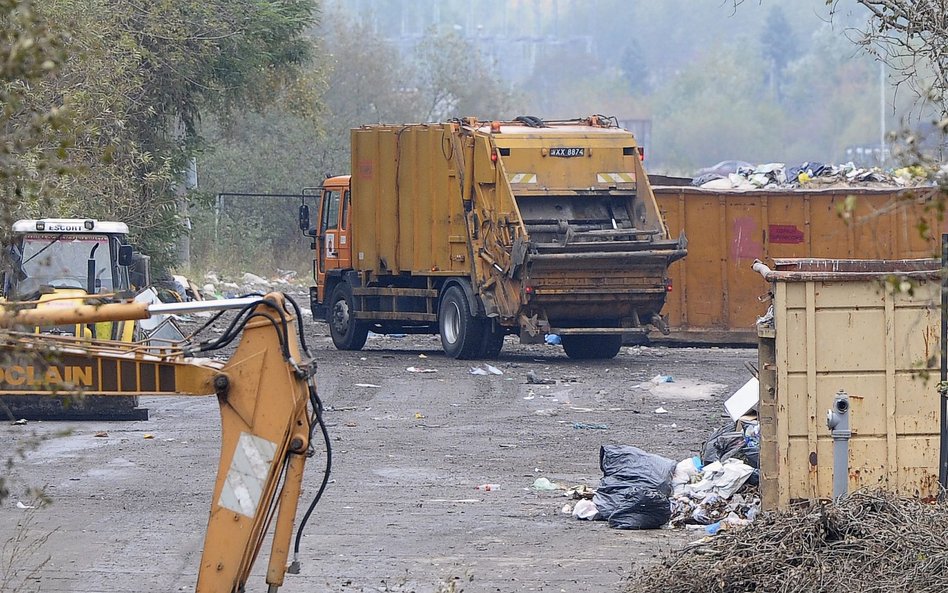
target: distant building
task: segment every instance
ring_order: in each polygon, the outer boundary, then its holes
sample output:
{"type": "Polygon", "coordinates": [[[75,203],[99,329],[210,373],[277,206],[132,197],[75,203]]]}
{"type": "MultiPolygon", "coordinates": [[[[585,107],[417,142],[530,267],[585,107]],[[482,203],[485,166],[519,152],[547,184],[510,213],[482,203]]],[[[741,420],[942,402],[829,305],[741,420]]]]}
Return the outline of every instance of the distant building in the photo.
{"type": "Polygon", "coordinates": [[[851,162],[858,167],[864,168],[871,167],[885,167],[889,161],[891,156],[889,147],[881,147],[879,143],[872,144],[860,144],[847,146],[844,150],[844,162],[851,162]]]}

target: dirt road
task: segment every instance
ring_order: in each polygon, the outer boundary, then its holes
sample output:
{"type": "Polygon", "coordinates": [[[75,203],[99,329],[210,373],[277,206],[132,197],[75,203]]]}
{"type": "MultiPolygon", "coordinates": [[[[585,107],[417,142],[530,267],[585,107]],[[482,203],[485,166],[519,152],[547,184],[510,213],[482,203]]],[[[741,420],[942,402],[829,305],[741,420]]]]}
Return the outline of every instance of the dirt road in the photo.
{"type": "MultiPolygon", "coordinates": [[[[625,348],[614,361],[573,362],[554,346],[522,346],[510,337],[496,366],[503,375],[471,375],[472,363],[444,358],[435,337],[371,337],[363,352],[334,351],[323,324],[309,323],[309,338],[319,361],[318,380],[333,441],[333,479],[303,538],[302,574],[287,576],[286,592],[440,591],[453,581],[464,591],[616,592],[630,568],[653,561],[660,552],[696,538],[696,533],[669,530],[634,532],[611,530],[603,522],[581,522],[560,513],[567,501],[561,493],[532,491],[535,478],[544,477],[560,485],[598,484],[598,448],[603,444],[631,444],[678,460],[696,450],[711,430],[722,423],[722,400],[749,377],[742,362],[756,358],[753,350],[670,348],[625,348]],[[527,384],[527,372],[556,381],[553,385],[527,384]],[[648,381],[657,374],[673,375],[675,382],[656,386],[648,381]],[[474,488],[485,483],[500,484],[498,490],[483,492],[474,488]],[[435,370],[430,373],[408,372],[409,367],[435,370]]],[[[1,457],[39,436],[41,441],[5,473],[13,480],[13,496],[0,507],[0,540],[22,533],[28,541],[51,534],[38,553],[20,550],[13,562],[23,570],[50,556],[30,583],[43,592],[120,592],[193,590],[218,456],[218,410],[214,398],[150,398],[141,401],[152,412],[148,422],[31,423],[25,426],[0,425],[1,457]],[[16,502],[28,503],[27,486],[43,487],[54,504],[34,511],[18,508],[16,502]]],[[[309,463],[301,513],[318,486],[323,459],[320,455],[309,463]]],[[[265,562],[259,562],[249,591],[264,591],[265,562]]]]}

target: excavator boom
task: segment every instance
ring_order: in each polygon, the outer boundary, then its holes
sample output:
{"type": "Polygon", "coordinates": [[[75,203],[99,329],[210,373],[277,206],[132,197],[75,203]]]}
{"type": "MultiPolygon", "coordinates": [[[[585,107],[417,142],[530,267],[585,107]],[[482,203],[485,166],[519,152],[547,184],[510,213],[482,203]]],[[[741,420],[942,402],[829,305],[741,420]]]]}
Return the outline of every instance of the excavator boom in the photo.
{"type": "Polygon", "coordinates": [[[68,390],[90,395],[121,395],[136,394],[216,396],[221,410],[221,452],[196,590],[201,593],[230,593],[243,591],[255,559],[273,522],[273,538],[266,580],[272,593],[283,584],[306,459],[312,454],[311,437],[317,423],[326,435],[313,374],[315,366],[305,355],[305,344],[296,333],[297,310],[289,308],[285,295],[272,293],[265,296],[211,302],[150,305],[136,303],[8,312],[0,317],[0,395],[61,395],[68,390]],[[109,341],[89,341],[15,331],[17,326],[38,326],[138,319],[161,313],[189,312],[204,309],[236,309],[238,314],[222,336],[204,342],[170,345],[166,348],[109,341]],[[240,340],[233,355],[224,364],[194,357],[198,353],[226,346],[239,336],[240,340]]]}

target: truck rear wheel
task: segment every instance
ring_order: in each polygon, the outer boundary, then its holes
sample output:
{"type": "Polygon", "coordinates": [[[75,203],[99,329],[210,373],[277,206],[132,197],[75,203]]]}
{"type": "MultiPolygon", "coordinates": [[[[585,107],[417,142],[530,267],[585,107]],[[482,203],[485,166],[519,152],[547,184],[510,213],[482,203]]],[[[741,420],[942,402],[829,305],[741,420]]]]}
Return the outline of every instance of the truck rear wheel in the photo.
{"type": "Polygon", "coordinates": [[[340,350],[361,350],[365,343],[368,333],[368,324],[355,318],[354,300],[351,287],[347,282],[341,282],[335,286],[331,293],[329,304],[329,322],[331,337],[336,348],[340,350]]]}
{"type": "Polygon", "coordinates": [[[457,359],[468,359],[479,355],[484,337],[484,324],[472,314],[469,303],[462,289],[457,286],[452,286],[447,289],[440,304],[438,318],[442,345],[445,352],[449,357],[457,359]]]}
{"type": "Polygon", "coordinates": [[[489,318],[484,325],[482,342],[478,354],[478,358],[488,358],[490,359],[497,358],[503,347],[504,341],[506,334],[496,326],[489,318]]]}
{"type": "Polygon", "coordinates": [[[609,359],[615,357],[622,347],[622,335],[561,335],[563,349],[570,359],[609,359]]]}

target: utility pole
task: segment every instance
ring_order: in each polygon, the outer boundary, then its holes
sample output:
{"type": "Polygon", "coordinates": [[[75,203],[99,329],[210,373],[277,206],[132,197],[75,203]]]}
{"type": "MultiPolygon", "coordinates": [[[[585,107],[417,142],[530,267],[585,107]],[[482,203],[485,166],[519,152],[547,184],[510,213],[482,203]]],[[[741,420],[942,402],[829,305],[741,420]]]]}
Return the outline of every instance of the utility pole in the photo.
{"type": "Polygon", "coordinates": [[[880,146],[879,163],[880,167],[884,167],[886,160],[885,150],[886,146],[886,125],[885,121],[886,113],[886,100],[885,77],[885,62],[880,59],[880,77],[879,81],[880,85],[880,146]]]}
{"type": "Polygon", "coordinates": [[[197,188],[197,178],[196,159],[192,157],[188,159],[186,168],[181,174],[175,188],[176,206],[178,214],[182,221],[182,228],[177,241],[177,259],[184,272],[190,272],[190,244],[191,222],[189,214],[189,203],[188,196],[189,192],[197,188]]]}

